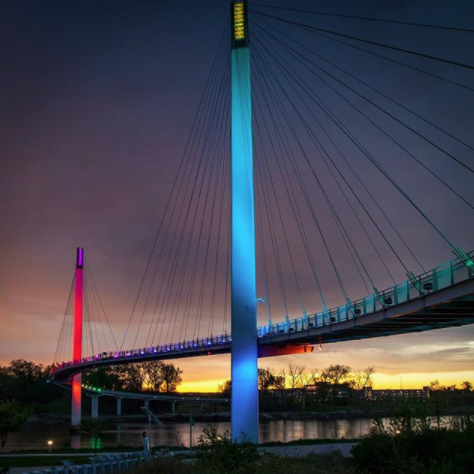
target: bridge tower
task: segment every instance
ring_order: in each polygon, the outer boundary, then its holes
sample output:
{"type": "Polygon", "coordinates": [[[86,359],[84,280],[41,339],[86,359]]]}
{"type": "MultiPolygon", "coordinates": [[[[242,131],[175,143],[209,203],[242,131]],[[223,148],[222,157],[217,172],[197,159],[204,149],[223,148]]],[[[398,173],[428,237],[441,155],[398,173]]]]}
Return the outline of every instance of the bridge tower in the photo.
{"type": "MultiPolygon", "coordinates": [[[[83,308],[83,273],[84,251],[80,246],[77,250],[76,260],[75,281],[74,311],[73,330],[73,361],[79,361],[82,357],[82,330],[83,308]]],[[[72,386],[71,424],[71,427],[77,427],[81,421],[81,407],[82,385],[81,374],[78,374],[73,377],[72,386]]]]}
{"type": "Polygon", "coordinates": [[[238,439],[244,434],[246,439],[254,443],[258,443],[258,381],[257,358],[257,320],[254,200],[251,100],[250,62],[248,28],[247,2],[234,0],[231,5],[232,36],[231,65],[231,86],[232,90],[231,107],[231,161],[232,212],[231,219],[232,232],[231,271],[231,325],[232,329],[231,362],[232,395],[231,410],[231,430],[233,439],[238,439]]]}

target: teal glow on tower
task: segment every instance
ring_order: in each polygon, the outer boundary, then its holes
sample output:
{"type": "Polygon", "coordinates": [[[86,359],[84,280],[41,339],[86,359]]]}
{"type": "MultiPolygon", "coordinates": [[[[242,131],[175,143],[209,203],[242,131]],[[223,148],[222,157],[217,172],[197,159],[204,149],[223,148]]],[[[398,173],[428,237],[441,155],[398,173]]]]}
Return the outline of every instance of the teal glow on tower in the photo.
{"type": "Polygon", "coordinates": [[[232,240],[231,305],[232,342],[231,353],[232,403],[231,410],[231,430],[233,439],[237,439],[244,435],[246,439],[254,443],[258,443],[258,379],[257,356],[257,319],[254,197],[252,139],[250,61],[248,38],[247,3],[242,1],[234,1],[231,6],[232,34],[231,66],[232,70],[232,120],[231,124],[232,168],[232,240]]]}

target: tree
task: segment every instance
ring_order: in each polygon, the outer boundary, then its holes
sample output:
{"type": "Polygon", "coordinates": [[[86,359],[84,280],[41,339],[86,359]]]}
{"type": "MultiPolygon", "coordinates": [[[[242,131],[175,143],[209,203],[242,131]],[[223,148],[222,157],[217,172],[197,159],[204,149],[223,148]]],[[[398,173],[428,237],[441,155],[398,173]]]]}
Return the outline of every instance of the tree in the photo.
{"type": "Polygon", "coordinates": [[[369,366],[362,370],[353,374],[352,384],[353,388],[359,391],[359,404],[365,399],[366,394],[366,390],[373,387],[373,375],[375,372],[374,366],[369,366]]]}
{"type": "Polygon", "coordinates": [[[30,386],[36,383],[42,379],[44,369],[42,364],[36,364],[33,362],[22,359],[17,359],[10,362],[10,364],[6,369],[9,374],[18,380],[26,383],[30,386]]]}
{"type": "Polygon", "coordinates": [[[258,464],[261,454],[258,449],[257,445],[248,442],[244,435],[239,437],[238,441],[232,439],[229,432],[219,433],[216,425],[209,424],[203,428],[203,433],[198,440],[198,444],[202,449],[197,450],[194,464],[195,468],[195,472],[205,472],[208,474],[237,473],[251,473],[258,472],[260,467],[258,464]]]}
{"type": "Polygon", "coordinates": [[[31,412],[27,409],[23,408],[16,400],[9,400],[0,402],[0,433],[2,449],[3,449],[7,441],[9,433],[19,431],[22,424],[26,422],[31,412]]]}
{"type": "Polygon", "coordinates": [[[232,381],[229,379],[223,383],[218,385],[218,390],[227,398],[231,397],[231,393],[232,381]]]}
{"type": "Polygon", "coordinates": [[[34,409],[42,410],[38,406],[64,399],[65,395],[64,390],[53,384],[48,382],[49,377],[50,367],[21,359],[12,360],[9,365],[0,368],[0,400],[16,399],[21,405],[31,404],[34,409]]]}
{"type": "Polygon", "coordinates": [[[274,386],[275,380],[275,374],[271,368],[258,368],[258,390],[264,392],[270,390],[274,386]]]}
{"type": "MultiPolygon", "coordinates": [[[[272,368],[258,368],[258,388],[260,395],[259,399],[262,405],[262,411],[266,410],[265,409],[265,398],[268,394],[268,391],[272,389],[280,389],[280,385],[284,385],[284,378],[275,374],[272,368]]],[[[232,381],[229,379],[218,385],[218,389],[225,397],[229,398],[231,395],[232,381]]]]}
{"type": "Polygon", "coordinates": [[[347,380],[351,373],[351,368],[348,366],[338,364],[332,365],[322,371],[321,376],[321,381],[325,382],[330,384],[330,391],[331,397],[333,402],[336,402],[338,398],[337,399],[338,392],[340,388],[339,386],[347,380]]]}
{"type": "Polygon", "coordinates": [[[322,379],[331,383],[334,385],[337,385],[343,382],[351,373],[351,367],[343,365],[336,364],[338,365],[332,365],[322,371],[321,376],[322,379]]]}
{"type": "Polygon", "coordinates": [[[159,391],[164,381],[163,376],[164,376],[163,372],[165,364],[161,361],[152,361],[144,364],[145,376],[145,383],[148,390],[153,391],[159,391]]]}
{"type": "Polygon", "coordinates": [[[144,363],[135,363],[133,364],[121,365],[116,368],[118,379],[120,383],[121,389],[125,391],[136,392],[142,391],[145,382],[145,378],[144,363]]]}
{"type": "Polygon", "coordinates": [[[4,400],[8,399],[14,383],[14,380],[8,372],[6,367],[0,367],[0,400],[4,400]]]}
{"type": "Polygon", "coordinates": [[[112,390],[122,390],[121,370],[116,366],[112,366],[110,367],[97,367],[88,371],[83,374],[83,379],[84,383],[89,384],[95,386],[105,387],[112,390]]]}
{"type": "Polygon", "coordinates": [[[167,364],[160,361],[152,361],[150,362],[129,364],[121,366],[115,366],[113,375],[109,375],[109,379],[116,381],[119,390],[135,392],[139,392],[144,390],[170,393],[174,392],[182,381],[182,370],[172,364],[167,364]]]}
{"type": "Polygon", "coordinates": [[[440,429],[443,419],[443,415],[445,415],[447,406],[449,405],[451,394],[453,387],[447,387],[440,384],[438,380],[433,381],[435,382],[430,382],[429,389],[429,403],[433,411],[436,420],[437,428],[440,429]]]}
{"type": "Polygon", "coordinates": [[[305,365],[301,366],[290,364],[289,363],[287,371],[288,377],[287,377],[290,390],[291,400],[291,408],[293,408],[295,392],[299,385],[302,376],[306,368],[305,365]]]}
{"type": "Polygon", "coordinates": [[[472,392],[474,387],[473,386],[470,381],[464,381],[461,385],[461,389],[464,393],[468,393],[472,392]]]}
{"type": "Polygon", "coordinates": [[[38,395],[38,390],[41,382],[44,378],[44,370],[43,365],[21,359],[17,359],[10,362],[10,363],[5,369],[5,374],[10,377],[11,381],[10,389],[8,395],[10,398],[14,398],[22,403],[27,403],[35,399],[30,396],[34,393],[36,398],[38,395]]]}
{"type": "Polygon", "coordinates": [[[286,411],[287,407],[286,392],[286,373],[285,369],[282,369],[279,374],[279,375],[275,377],[275,388],[280,394],[280,395],[282,402],[282,407],[283,411],[286,411]]]}
{"type": "Polygon", "coordinates": [[[80,424],[80,428],[83,433],[89,434],[94,441],[94,445],[95,455],[97,455],[97,450],[99,441],[105,428],[105,424],[101,421],[93,418],[88,420],[82,420],[80,424]]]}
{"type": "Polygon", "coordinates": [[[275,376],[274,386],[276,390],[284,390],[286,383],[284,373],[283,371],[283,374],[275,376]]]}
{"type": "Polygon", "coordinates": [[[171,393],[175,392],[178,386],[182,381],[181,373],[182,374],[182,370],[172,364],[163,364],[161,369],[161,373],[163,381],[160,387],[160,392],[171,393]]]}
{"type": "Polygon", "coordinates": [[[316,383],[318,370],[313,368],[309,373],[302,373],[297,384],[297,387],[300,394],[302,406],[302,412],[306,411],[306,402],[307,398],[308,388],[316,383]]]}
{"type": "Polygon", "coordinates": [[[258,368],[258,387],[260,394],[259,398],[261,403],[261,407],[262,411],[265,411],[265,402],[269,395],[269,390],[273,389],[277,389],[278,379],[279,376],[275,375],[273,369],[269,368],[258,368]]]}

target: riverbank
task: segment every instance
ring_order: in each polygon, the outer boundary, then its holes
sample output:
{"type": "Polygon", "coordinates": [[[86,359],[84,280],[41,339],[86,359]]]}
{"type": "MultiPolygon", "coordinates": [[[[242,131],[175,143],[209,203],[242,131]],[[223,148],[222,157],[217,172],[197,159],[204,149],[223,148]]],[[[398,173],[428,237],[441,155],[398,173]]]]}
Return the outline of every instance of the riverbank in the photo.
{"type": "MultiPolygon", "coordinates": [[[[13,451],[0,454],[0,459],[24,457],[38,457],[42,458],[49,457],[56,457],[73,456],[77,457],[94,455],[90,448],[62,448],[60,449],[54,449],[51,453],[46,449],[37,449],[13,451]]],[[[295,441],[285,442],[273,442],[259,443],[257,447],[266,449],[306,446],[328,446],[350,444],[358,443],[359,439],[322,439],[318,440],[312,439],[300,439],[295,441]]],[[[97,451],[97,455],[108,455],[120,453],[134,453],[142,451],[142,447],[124,446],[110,446],[105,449],[97,451]]],[[[174,452],[188,452],[189,447],[184,447],[174,446],[170,447],[166,446],[153,447],[153,449],[170,449],[174,452]]]]}
{"type": "MultiPolygon", "coordinates": [[[[295,421],[334,420],[347,420],[366,419],[389,418],[392,414],[391,410],[349,409],[340,409],[332,411],[296,412],[260,412],[260,421],[289,420],[295,421]]],[[[209,413],[201,412],[189,412],[165,413],[155,412],[155,414],[161,421],[169,423],[188,423],[191,415],[195,422],[206,423],[230,422],[230,412],[226,411],[209,413]]],[[[98,418],[107,423],[143,423],[148,421],[148,416],[144,414],[139,414],[123,415],[119,416],[111,414],[101,414],[98,418]]],[[[47,414],[34,414],[29,418],[27,423],[62,424],[67,424],[70,420],[70,415],[65,415],[47,414]]],[[[461,406],[452,408],[442,416],[461,416],[474,411],[473,407],[467,407],[461,406]]],[[[434,413],[427,413],[427,416],[434,416],[434,413]]],[[[83,414],[84,419],[89,417],[85,414],[83,414]]]]}
{"type": "MultiPolygon", "coordinates": [[[[388,411],[350,410],[337,410],[339,411],[327,412],[266,412],[260,413],[260,421],[271,420],[337,420],[360,419],[370,419],[390,416],[388,411]]],[[[195,422],[207,423],[230,422],[230,412],[216,412],[214,413],[155,413],[160,420],[166,422],[188,422],[191,414],[195,422]]],[[[41,414],[35,414],[30,417],[27,423],[43,423],[47,424],[64,423],[68,423],[70,419],[69,415],[41,414]]],[[[98,417],[104,422],[117,423],[123,422],[134,423],[140,423],[148,420],[148,416],[139,414],[135,415],[124,415],[120,416],[105,414],[98,417]]]]}

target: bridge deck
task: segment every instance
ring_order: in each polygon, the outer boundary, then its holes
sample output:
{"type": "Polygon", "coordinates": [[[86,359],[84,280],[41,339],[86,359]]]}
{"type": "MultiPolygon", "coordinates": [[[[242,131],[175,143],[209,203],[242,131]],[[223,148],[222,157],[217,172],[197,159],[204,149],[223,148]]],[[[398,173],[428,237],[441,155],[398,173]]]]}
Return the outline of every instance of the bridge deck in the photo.
{"type": "MultiPolygon", "coordinates": [[[[474,276],[471,251],[464,261],[458,258],[417,277],[388,289],[336,308],[293,320],[258,328],[256,338],[263,354],[263,347],[328,343],[402,334],[464,325],[474,323],[474,276]]],[[[54,382],[62,383],[76,373],[96,367],[148,361],[184,358],[229,353],[231,348],[231,335],[221,335],[213,337],[140,349],[99,354],[77,361],[67,362],[53,368],[51,378],[54,382]]]]}

